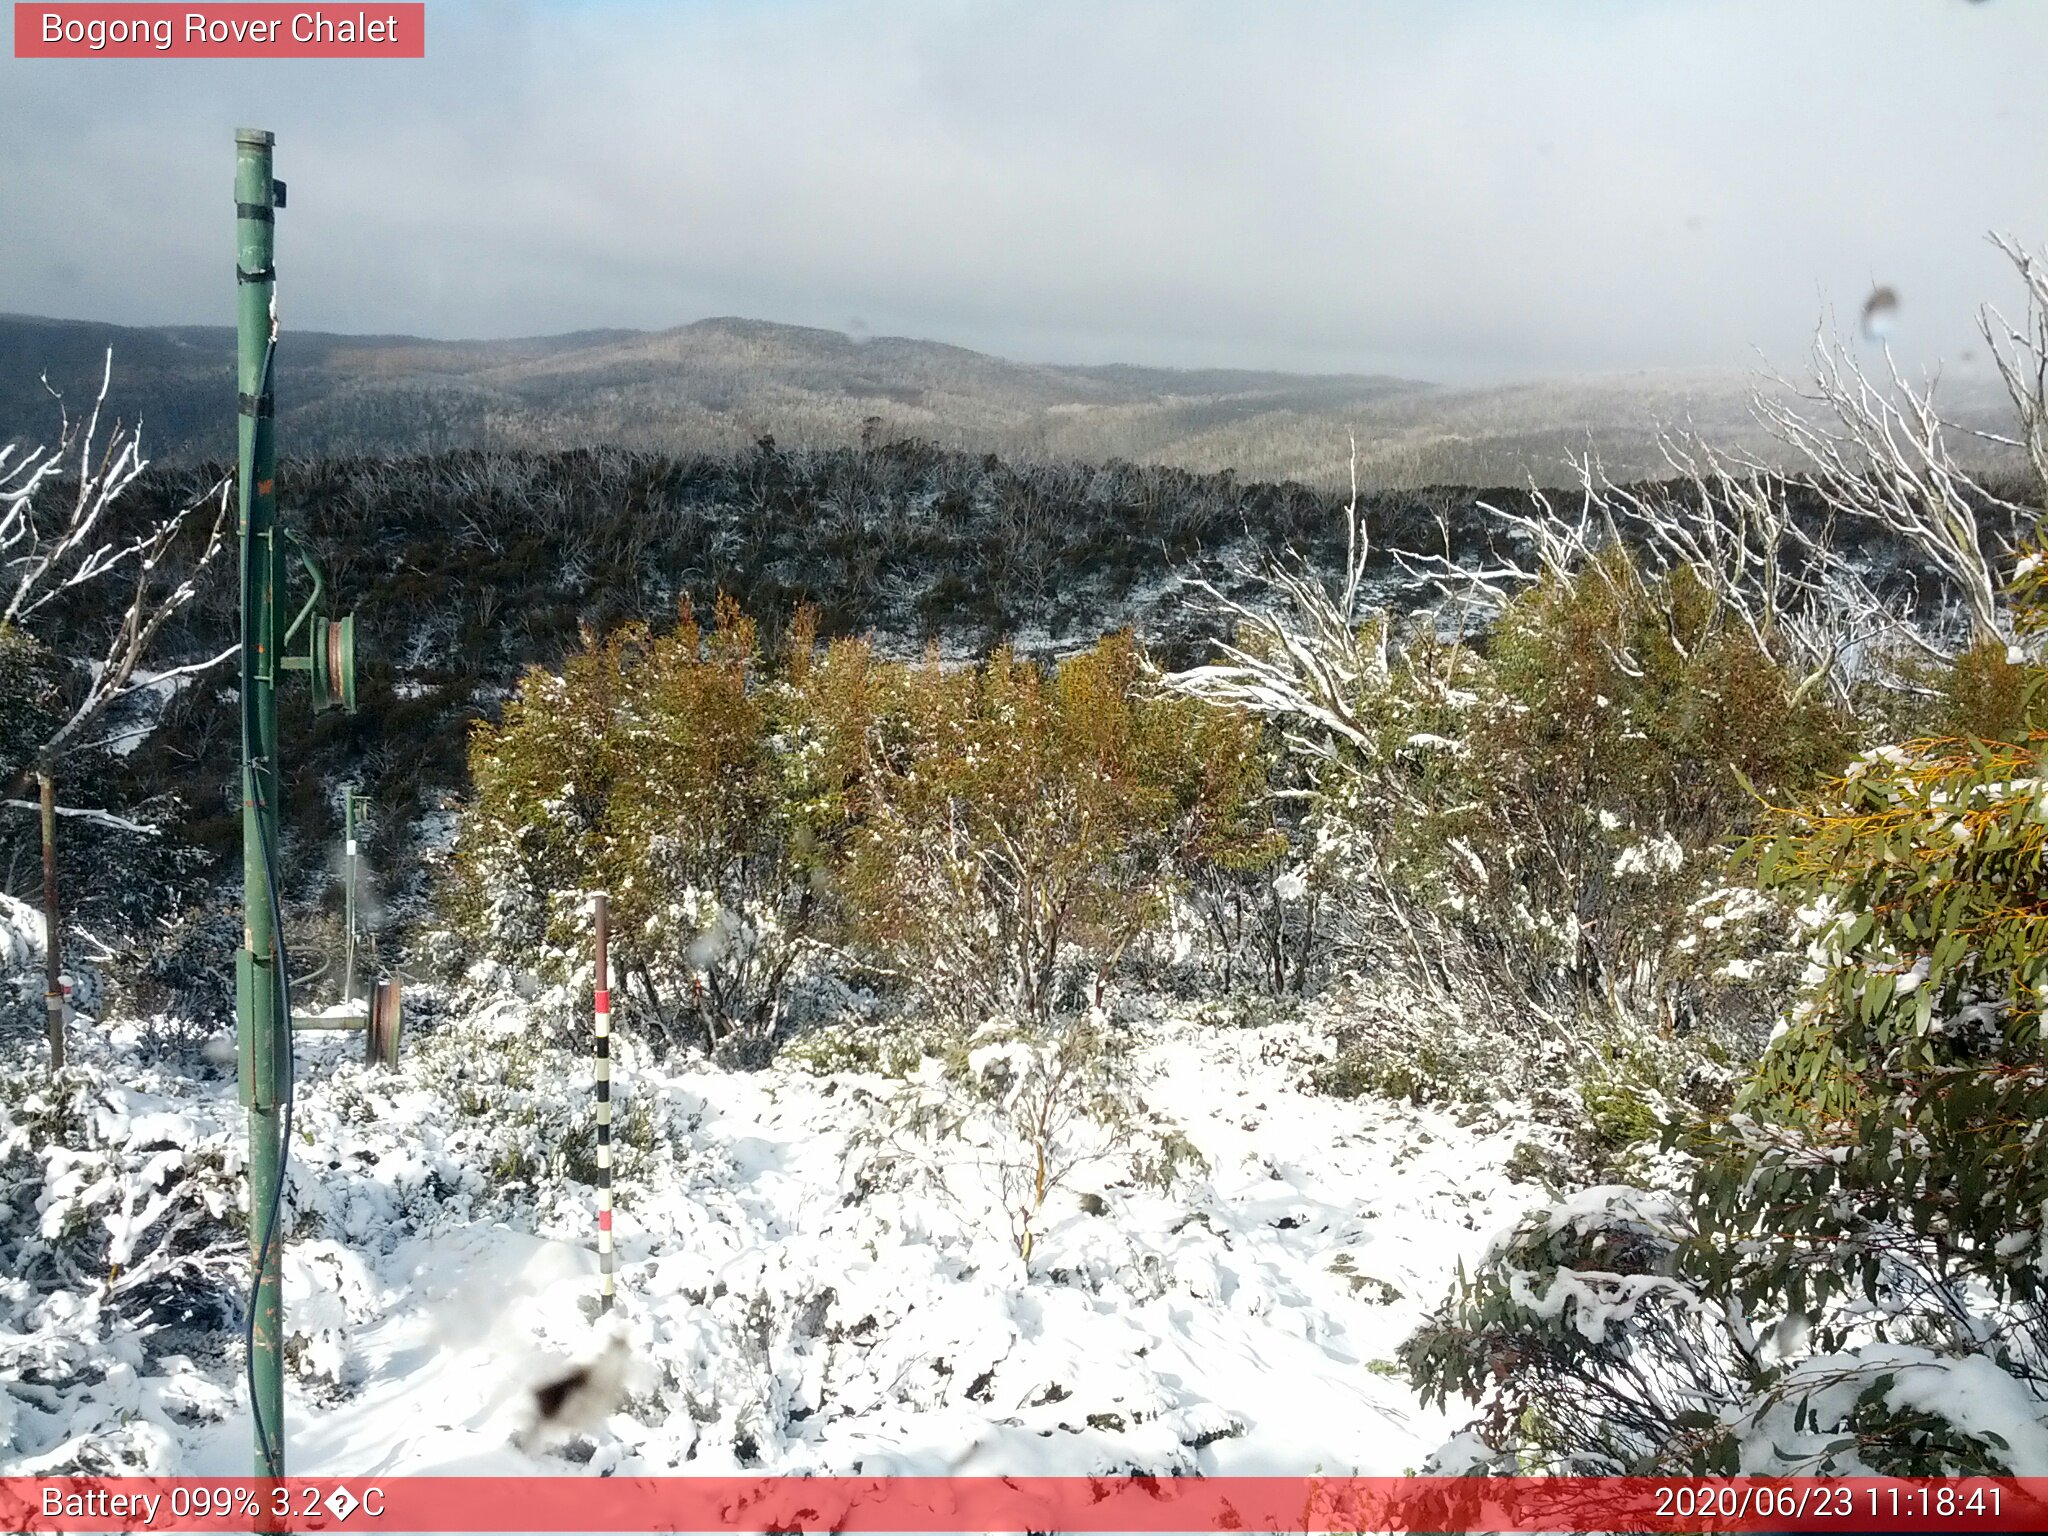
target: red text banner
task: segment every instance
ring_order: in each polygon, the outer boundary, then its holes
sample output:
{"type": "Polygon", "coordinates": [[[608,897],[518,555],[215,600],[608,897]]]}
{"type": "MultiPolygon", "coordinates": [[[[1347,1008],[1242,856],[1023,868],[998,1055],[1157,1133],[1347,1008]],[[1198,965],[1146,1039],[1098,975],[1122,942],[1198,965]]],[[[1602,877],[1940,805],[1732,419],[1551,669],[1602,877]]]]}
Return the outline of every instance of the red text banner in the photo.
{"type": "Polygon", "coordinates": [[[14,4],[14,53],[17,58],[423,58],[425,54],[425,3],[283,4],[263,3],[155,4],[97,3],[14,4]]]}
{"type": "Polygon", "coordinates": [[[979,1532],[1051,1530],[1070,1532],[1335,1531],[1492,1532],[2000,1532],[2048,1530],[2048,1479],[1085,1478],[371,1477],[342,1479],[0,1478],[0,1531],[637,1532],[979,1532]]]}

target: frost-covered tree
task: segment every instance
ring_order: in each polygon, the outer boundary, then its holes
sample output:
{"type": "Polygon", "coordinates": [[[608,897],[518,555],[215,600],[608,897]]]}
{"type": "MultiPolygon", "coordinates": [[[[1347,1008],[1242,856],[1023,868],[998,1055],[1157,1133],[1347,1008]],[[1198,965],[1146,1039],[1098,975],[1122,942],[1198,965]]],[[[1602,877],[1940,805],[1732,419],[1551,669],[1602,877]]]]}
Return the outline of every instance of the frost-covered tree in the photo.
{"type": "Polygon", "coordinates": [[[1755,850],[1764,881],[1798,896],[1812,936],[1810,980],[1797,1008],[1730,1112],[1673,1129],[1695,1171],[1682,1191],[1596,1190],[1525,1218],[1406,1347],[1406,1363],[1429,1396],[1463,1395],[1483,1410],[1472,1441],[1482,1464],[1595,1472],[1691,1471],[1916,1475],[2048,1471],[2048,1067],[2040,1026],[2048,968],[2043,855],[2048,852],[2048,730],[2008,743],[1929,738],[1871,752],[1802,808],[1781,813],[1755,850]]]}
{"type": "MultiPolygon", "coordinates": [[[[0,646],[9,658],[5,732],[27,759],[40,793],[37,803],[8,802],[40,813],[43,866],[49,1044],[53,1068],[63,1066],[62,927],[57,884],[56,831],[59,816],[82,816],[126,832],[147,836],[156,830],[107,812],[58,806],[56,784],[65,760],[109,743],[92,740],[93,729],[138,690],[173,686],[230,658],[237,648],[154,672],[143,668],[165,624],[196,597],[209,568],[226,541],[229,482],[225,479],[167,515],[141,524],[123,515],[122,498],[148,465],[140,453],[140,427],[115,422],[101,438],[101,419],[113,371],[109,350],[97,394],[83,418],[71,416],[58,395],[59,428],[54,446],[0,445],[0,646]],[[91,605],[93,616],[58,639],[38,636],[57,604],[91,605]]],[[[147,725],[126,732],[130,743],[147,725]]]]}
{"type": "MultiPolygon", "coordinates": [[[[1670,477],[1650,485],[1615,485],[1591,457],[1576,463],[1580,494],[1568,501],[1532,486],[1527,511],[1482,504],[1493,530],[1484,550],[1394,551],[1411,603],[1398,608],[1372,576],[1370,535],[1355,494],[1346,515],[1345,565],[1328,576],[1300,557],[1243,566],[1232,584],[1192,583],[1231,634],[1215,660],[1165,679],[1171,690],[1259,714],[1277,726],[1305,783],[1312,874],[1345,896],[1333,936],[1426,990],[1507,989],[1530,1004],[1582,1013],[1587,998],[1627,1018],[1675,1025],[1704,1007],[1702,960],[1713,950],[1693,920],[1716,900],[1725,852],[1754,817],[1752,790],[1785,798],[1841,764],[1881,721],[1921,715],[1944,696],[1968,714],[2009,707],[2027,649],[1998,590],[1998,531],[2028,518],[2028,504],[1960,462],[1930,385],[1909,380],[1887,353],[1878,370],[1823,336],[1805,393],[1759,390],[1755,407],[1796,467],[1784,471],[1674,435],[1662,444],[1670,477]],[[1933,591],[1917,617],[1877,590],[1863,551],[1873,538],[1900,547],[1933,591]]],[[[2018,326],[1984,315],[2015,405],[2016,430],[1998,440],[2039,459],[2043,264],[2003,241],[2028,286],[2029,320],[2018,326]]]]}
{"type": "Polygon", "coordinates": [[[1482,1015],[1497,1009],[1670,1026],[1733,1002],[1716,971],[1722,943],[1702,945],[1700,923],[1717,900],[1727,847],[1753,813],[1752,786],[1795,790],[1846,758],[1854,743],[1847,714],[1787,654],[1771,650],[1741,610],[1687,564],[1666,566],[1625,542],[1550,529],[1551,548],[1524,573],[1475,573],[1488,592],[1451,588],[1479,612],[1402,614],[1364,598],[1365,529],[1354,506],[1350,570],[1328,585],[1303,562],[1273,562],[1248,574],[1257,597],[1209,597],[1238,623],[1219,660],[1164,679],[1168,689],[1266,716],[1289,746],[1304,816],[1301,876],[1332,903],[1328,930],[1346,961],[1482,1015]],[[1465,632],[1475,616],[1488,620],[1479,640],[1465,632]]]}

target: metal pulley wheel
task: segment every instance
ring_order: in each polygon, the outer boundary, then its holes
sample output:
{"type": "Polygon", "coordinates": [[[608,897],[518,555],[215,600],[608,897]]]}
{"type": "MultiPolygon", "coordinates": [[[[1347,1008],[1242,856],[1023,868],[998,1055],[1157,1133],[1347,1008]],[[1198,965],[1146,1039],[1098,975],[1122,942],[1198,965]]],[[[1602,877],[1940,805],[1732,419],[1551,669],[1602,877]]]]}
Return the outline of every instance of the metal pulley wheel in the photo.
{"type": "Polygon", "coordinates": [[[335,620],[317,617],[312,620],[309,640],[312,695],[316,712],[339,707],[352,714],[356,709],[354,614],[335,620]]]}

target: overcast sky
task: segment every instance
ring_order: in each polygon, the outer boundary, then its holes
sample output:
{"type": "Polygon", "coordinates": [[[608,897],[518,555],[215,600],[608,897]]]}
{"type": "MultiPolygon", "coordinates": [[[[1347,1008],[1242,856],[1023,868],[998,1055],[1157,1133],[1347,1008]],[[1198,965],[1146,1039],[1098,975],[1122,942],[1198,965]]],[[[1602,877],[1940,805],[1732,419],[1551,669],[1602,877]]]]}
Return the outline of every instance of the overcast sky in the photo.
{"type": "Polygon", "coordinates": [[[298,328],[492,337],[614,326],[656,329],[720,313],[942,340],[1028,360],[1246,366],[1480,380],[1594,371],[1793,362],[1824,305],[1850,319],[1875,281],[1898,290],[1900,347],[1963,362],[1974,305],[2013,293],[1983,235],[1995,227],[2048,243],[2048,4],[2033,0],[1415,0],[1398,3],[1043,0],[820,4],[783,0],[560,4],[431,0],[424,62],[0,61],[0,310],[139,323],[232,322],[231,130],[271,127],[291,199],[278,233],[282,313],[298,328]]]}

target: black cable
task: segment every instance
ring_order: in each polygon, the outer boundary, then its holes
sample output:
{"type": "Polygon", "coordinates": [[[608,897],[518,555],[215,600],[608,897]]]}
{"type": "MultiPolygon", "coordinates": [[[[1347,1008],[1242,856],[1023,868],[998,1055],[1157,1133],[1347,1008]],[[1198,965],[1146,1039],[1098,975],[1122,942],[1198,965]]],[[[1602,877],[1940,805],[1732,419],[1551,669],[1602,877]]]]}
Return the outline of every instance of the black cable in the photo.
{"type": "MultiPolygon", "coordinates": [[[[274,1425],[275,1435],[267,1431],[256,1398],[256,1303],[285,1198],[285,1183],[291,1174],[291,1116],[299,1082],[297,1047],[291,1033],[291,970],[285,954],[285,908],[279,897],[279,868],[276,864],[276,848],[270,844],[270,821],[259,804],[256,808],[256,830],[261,841],[266,886],[270,887],[270,951],[276,960],[276,1023],[285,1043],[285,1095],[279,1116],[279,1155],[276,1159],[276,1184],[270,1188],[270,1210],[264,1214],[262,1241],[256,1248],[256,1272],[250,1276],[250,1304],[248,1308],[248,1377],[250,1381],[250,1412],[272,1477],[282,1477],[285,1466],[285,1424],[274,1425]]],[[[279,1289],[286,1279],[279,1273],[279,1289]]],[[[283,1338],[275,1343],[283,1350],[283,1338]]]]}
{"type": "Polygon", "coordinates": [[[264,808],[259,805],[257,819],[266,870],[276,974],[276,1010],[286,1052],[285,1090],[281,1103],[278,1168],[252,1276],[246,1323],[245,1360],[254,1423],[271,1477],[283,1476],[283,1425],[276,1425],[274,1436],[264,1424],[258,1400],[254,1369],[254,1329],[263,1273],[275,1239],[288,1174],[295,1093],[295,1041],[292,1033],[289,970],[283,935],[283,919],[279,893],[279,870],[264,808]]]}
{"type": "MultiPolygon", "coordinates": [[[[255,1431],[270,1477],[283,1475],[283,1424],[265,1425],[254,1370],[255,1327],[263,1276],[275,1241],[289,1165],[295,1082],[295,1044],[291,1033],[290,974],[284,939],[278,865],[267,819],[268,808],[258,798],[257,728],[253,671],[245,651],[256,625],[252,623],[250,573],[253,552],[245,548],[242,566],[242,625],[245,650],[241,694],[244,762],[262,850],[271,918],[272,956],[276,985],[273,995],[286,1051],[285,1089],[281,1104],[279,1155],[276,1177],[255,1258],[245,1316],[245,1372],[255,1431]]],[[[274,326],[266,348],[258,396],[269,395],[276,340],[274,326]]],[[[275,777],[278,768],[273,758],[263,761],[275,777]]],[[[255,1066],[254,1040],[250,1042],[251,1067],[255,1066]]],[[[253,1181],[254,1149],[252,1145],[250,1165],[253,1181]]],[[[252,1100],[258,1085],[251,1083],[252,1100]]]]}

